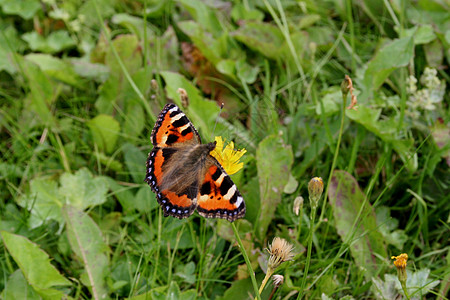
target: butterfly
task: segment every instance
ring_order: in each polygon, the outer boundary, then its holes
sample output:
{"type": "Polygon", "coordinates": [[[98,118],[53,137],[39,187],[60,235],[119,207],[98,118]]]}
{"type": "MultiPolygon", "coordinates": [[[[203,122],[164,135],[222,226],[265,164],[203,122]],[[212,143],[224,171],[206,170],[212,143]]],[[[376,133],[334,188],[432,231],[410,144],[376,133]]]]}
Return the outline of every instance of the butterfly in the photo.
{"type": "Polygon", "coordinates": [[[236,186],[220,164],[210,153],[216,146],[216,142],[202,144],[201,139],[196,129],[179,107],[174,104],[166,104],[160,113],[151,134],[152,150],[149,154],[147,161],[147,172],[145,180],[156,194],[158,202],[161,206],[165,216],[173,216],[180,219],[189,217],[197,209],[198,213],[207,218],[219,218],[226,219],[231,222],[239,218],[244,218],[246,209],[244,200],[236,186]]]}

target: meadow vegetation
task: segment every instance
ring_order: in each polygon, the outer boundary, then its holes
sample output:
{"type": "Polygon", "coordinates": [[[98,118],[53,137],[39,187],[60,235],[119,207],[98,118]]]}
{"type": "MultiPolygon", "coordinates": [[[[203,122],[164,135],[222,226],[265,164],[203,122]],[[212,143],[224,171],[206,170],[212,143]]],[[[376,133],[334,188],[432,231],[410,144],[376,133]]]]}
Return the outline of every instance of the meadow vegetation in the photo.
{"type": "Polygon", "coordinates": [[[90,0],[83,1],[31,0],[14,1],[0,0],[0,299],[318,299],[446,299],[450,286],[450,132],[449,121],[450,3],[444,0],[394,1],[307,0],[303,1],[261,0],[231,1],[209,0],[148,1],[90,0]],[[162,106],[172,101],[182,108],[207,144],[217,136],[248,152],[240,158],[244,168],[231,176],[244,197],[247,209],[245,218],[232,223],[219,219],[206,219],[196,214],[184,220],[164,216],[145,178],[147,156],[151,149],[150,134],[162,106]],[[180,87],[188,96],[181,104],[180,87]]]}

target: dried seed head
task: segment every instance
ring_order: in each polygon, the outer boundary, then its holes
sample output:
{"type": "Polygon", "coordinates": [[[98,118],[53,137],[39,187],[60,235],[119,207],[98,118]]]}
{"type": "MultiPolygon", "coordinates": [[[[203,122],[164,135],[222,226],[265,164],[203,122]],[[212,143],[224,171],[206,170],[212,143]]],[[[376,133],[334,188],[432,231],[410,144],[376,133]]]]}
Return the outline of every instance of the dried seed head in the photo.
{"type": "Polygon", "coordinates": [[[274,270],[282,263],[293,259],[294,255],[292,251],[293,249],[293,245],[289,243],[285,240],[281,238],[277,237],[276,236],[269,247],[268,251],[270,255],[268,265],[268,269],[270,269],[274,270]]]}
{"type": "Polygon", "coordinates": [[[273,282],[275,287],[277,287],[281,286],[284,282],[284,276],[282,275],[273,275],[272,278],[273,282]]]}

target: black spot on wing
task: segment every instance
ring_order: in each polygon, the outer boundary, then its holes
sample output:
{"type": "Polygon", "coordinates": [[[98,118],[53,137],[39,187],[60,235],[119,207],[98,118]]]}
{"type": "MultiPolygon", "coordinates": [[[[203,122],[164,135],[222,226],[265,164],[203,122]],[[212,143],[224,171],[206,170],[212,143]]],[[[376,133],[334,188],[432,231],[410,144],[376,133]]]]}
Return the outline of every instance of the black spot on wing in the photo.
{"type": "MultiPolygon", "coordinates": [[[[178,109],[170,113],[170,116],[171,118],[181,113],[183,113],[178,109]]],[[[176,107],[174,104],[172,108],[175,107],[176,107]]]]}
{"type": "Polygon", "coordinates": [[[239,193],[237,192],[236,191],[230,200],[230,203],[233,204],[237,201],[237,198],[239,193]]]}
{"type": "Polygon", "coordinates": [[[215,181],[219,178],[222,173],[222,171],[218,166],[214,174],[211,176],[214,181],[215,181]]]}
{"type": "Polygon", "coordinates": [[[180,127],[184,126],[185,125],[189,122],[186,116],[184,116],[172,123],[173,126],[177,128],[180,127]]]}
{"type": "Polygon", "coordinates": [[[188,127],[181,132],[182,137],[183,136],[185,136],[189,133],[192,132],[192,128],[190,126],[188,127]]]}
{"type": "Polygon", "coordinates": [[[166,144],[170,145],[171,144],[175,143],[178,139],[180,137],[176,136],[178,135],[170,134],[167,139],[166,142],[166,144]]]}
{"type": "Polygon", "coordinates": [[[229,190],[234,184],[230,178],[229,176],[225,176],[220,187],[220,192],[222,195],[226,195],[227,194],[229,190]]]}
{"type": "Polygon", "coordinates": [[[200,190],[201,195],[209,195],[211,191],[211,186],[210,182],[207,182],[203,183],[203,184],[201,188],[201,192],[200,190]]]}

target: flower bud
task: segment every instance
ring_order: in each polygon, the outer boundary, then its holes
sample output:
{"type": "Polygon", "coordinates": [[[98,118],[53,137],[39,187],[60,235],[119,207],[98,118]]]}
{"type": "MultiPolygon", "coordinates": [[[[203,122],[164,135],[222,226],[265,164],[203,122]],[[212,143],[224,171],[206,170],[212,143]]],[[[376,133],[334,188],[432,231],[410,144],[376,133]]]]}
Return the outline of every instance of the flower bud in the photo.
{"type": "Polygon", "coordinates": [[[318,203],[323,192],[324,187],[322,178],[318,177],[313,177],[308,184],[309,198],[311,202],[311,207],[315,209],[317,208],[318,204],[318,203]]]}
{"type": "Polygon", "coordinates": [[[187,108],[189,105],[189,100],[188,95],[185,89],[181,88],[180,87],[177,91],[180,95],[181,101],[181,105],[182,103],[183,108],[187,108]]]}
{"type": "Polygon", "coordinates": [[[406,253],[404,253],[397,256],[392,256],[391,259],[395,259],[394,264],[396,266],[398,275],[398,278],[401,283],[406,283],[407,277],[406,268],[408,256],[406,253]]]}
{"type": "Polygon", "coordinates": [[[299,212],[303,205],[304,200],[303,197],[299,196],[297,197],[296,197],[294,201],[293,210],[296,216],[297,215],[298,217],[299,213],[299,212]]]}

